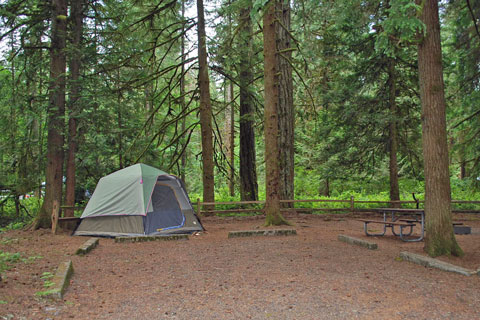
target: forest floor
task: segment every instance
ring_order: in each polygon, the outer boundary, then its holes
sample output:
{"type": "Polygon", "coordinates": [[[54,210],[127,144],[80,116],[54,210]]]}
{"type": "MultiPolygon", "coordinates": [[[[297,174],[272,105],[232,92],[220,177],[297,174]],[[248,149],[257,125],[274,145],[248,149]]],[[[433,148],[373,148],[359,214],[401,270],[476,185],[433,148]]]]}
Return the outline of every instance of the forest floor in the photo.
{"type": "MultiPolygon", "coordinates": [[[[383,237],[365,237],[362,224],[351,215],[287,215],[297,232],[296,236],[270,237],[226,238],[229,231],[261,229],[264,217],[234,218],[209,217],[202,220],[207,232],[191,236],[189,241],[162,241],[138,243],[116,243],[111,239],[102,238],[98,247],[86,256],[76,256],[72,253],[89,238],[64,235],[53,236],[46,230],[33,232],[15,231],[0,234],[0,251],[20,252],[23,259],[3,274],[3,279],[0,283],[0,319],[412,319],[480,319],[480,277],[449,273],[402,261],[398,257],[401,250],[422,254],[423,243],[406,243],[390,235],[383,237]],[[42,276],[47,272],[53,273],[60,262],[73,260],[75,272],[63,300],[55,301],[40,297],[36,293],[46,290],[42,276]],[[337,241],[339,233],[378,243],[378,250],[371,250],[337,241]]],[[[440,259],[474,270],[480,268],[480,218],[472,215],[454,217],[473,227],[474,234],[456,236],[465,253],[464,258],[444,257],[440,259]]]]}

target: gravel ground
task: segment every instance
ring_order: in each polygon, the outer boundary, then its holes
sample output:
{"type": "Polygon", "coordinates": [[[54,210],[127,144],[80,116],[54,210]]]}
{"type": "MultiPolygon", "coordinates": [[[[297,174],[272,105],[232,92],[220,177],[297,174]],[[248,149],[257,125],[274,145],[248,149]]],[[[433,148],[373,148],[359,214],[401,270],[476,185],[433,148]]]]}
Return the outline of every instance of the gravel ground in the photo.
{"type": "MultiPolygon", "coordinates": [[[[0,316],[6,319],[412,319],[480,319],[480,276],[467,277],[423,267],[397,259],[400,251],[408,251],[422,254],[423,243],[405,243],[392,236],[368,238],[363,234],[363,224],[350,217],[303,215],[288,216],[297,231],[298,236],[271,237],[227,238],[228,231],[262,228],[263,218],[203,218],[207,233],[189,237],[189,241],[175,241],[136,243],[116,243],[111,239],[101,239],[99,246],[86,256],[80,257],[71,255],[88,238],[50,235],[46,230],[32,233],[18,231],[0,235],[3,251],[22,252],[24,257],[38,256],[30,261],[16,263],[15,267],[6,273],[0,287],[0,316]],[[40,276],[47,271],[53,271],[60,262],[72,258],[75,273],[63,301],[56,302],[35,296],[35,292],[44,290],[40,276]],[[338,241],[337,234],[345,234],[378,243],[379,250],[370,250],[338,241]]],[[[456,237],[467,255],[463,258],[441,257],[445,261],[472,269],[480,268],[480,233],[456,237]]],[[[480,230],[480,220],[465,223],[480,230]]]]}

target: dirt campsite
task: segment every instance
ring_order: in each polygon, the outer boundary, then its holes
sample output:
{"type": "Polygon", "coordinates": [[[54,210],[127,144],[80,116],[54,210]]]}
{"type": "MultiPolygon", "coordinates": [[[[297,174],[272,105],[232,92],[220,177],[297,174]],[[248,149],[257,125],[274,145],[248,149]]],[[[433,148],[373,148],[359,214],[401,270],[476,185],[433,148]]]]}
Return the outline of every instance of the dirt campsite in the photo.
{"type": "MultiPolygon", "coordinates": [[[[0,235],[2,251],[19,254],[20,258],[3,273],[0,285],[0,319],[411,319],[474,319],[480,317],[480,276],[466,276],[425,267],[399,259],[399,253],[405,251],[424,255],[422,242],[404,242],[389,233],[382,237],[366,237],[363,231],[363,224],[352,215],[328,215],[292,214],[287,216],[297,234],[292,236],[228,238],[229,231],[246,230],[263,230],[264,216],[233,218],[207,217],[202,220],[206,232],[191,235],[187,241],[159,241],[135,243],[116,243],[112,238],[101,238],[97,247],[84,257],[73,254],[89,237],[73,237],[68,234],[53,235],[47,229],[33,232],[11,231],[0,235]],[[62,300],[43,298],[42,293],[48,289],[48,278],[62,261],[73,261],[74,274],[62,300]],[[338,241],[339,234],[346,235],[377,243],[378,249],[372,250],[338,241]]],[[[480,268],[480,221],[473,216],[456,217],[472,227],[472,234],[456,236],[465,254],[464,258],[440,257],[444,261],[473,270],[480,268]]]]}

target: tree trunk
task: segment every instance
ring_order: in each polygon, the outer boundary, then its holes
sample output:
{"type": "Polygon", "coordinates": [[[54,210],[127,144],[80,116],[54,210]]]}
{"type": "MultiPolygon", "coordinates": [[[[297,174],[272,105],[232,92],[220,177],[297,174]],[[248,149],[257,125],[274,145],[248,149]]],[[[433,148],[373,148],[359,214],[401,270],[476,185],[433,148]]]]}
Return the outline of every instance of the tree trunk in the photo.
{"type": "Polygon", "coordinates": [[[276,1],[270,0],[266,5],[263,20],[264,60],[265,111],[264,109],[265,145],[266,197],[265,207],[266,221],[265,225],[279,225],[287,223],[281,214],[280,209],[280,179],[278,135],[278,109],[277,107],[279,99],[279,76],[277,68],[276,55],[276,19],[275,15],[276,1]]]}
{"type": "Polygon", "coordinates": [[[54,200],[61,204],[64,154],[63,146],[64,140],[65,93],[65,76],[66,66],[65,47],[67,16],[67,7],[66,0],[53,0],[51,25],[50,74],[48,117],[47,152],[46,181],[45,198],[42,206],[37,216],[34,224],[34,228],[51,228],[51,216],[54,200]]]}
{"type": "Polygon", "coordinates": [[[225,124],[224,128],[225,136],[225,148],[228,167],[229,192],[232,197],[235,195],[235,174],[234,151],[235,146],[234,141],[235,136],[234,125],[234,116],[235,112],[234,101],[234,96],[233,83],[230,81],[225,81],[225,102],[227,106],[225,110],[225,124]]]}
{"type": "Polygon", "coordinates": [[[324,185],[319,188],[319,195],[322,196],[329,197],[330,195],[330,179],[328,177],[324,179],[323,184],[324,185]]]}
{"type": "MultiPolygon", "coordinates": [[[[185,29],[183,24],[182,26],[181,49],[181,60],[182,62],[180,80],[180,106],[183,113],[185,109],[185,87],[186,89],[185,82],[185,39],[186,35],[184,33],[185,29]]],[[[186,143],[186,139],[182,139],[182,153],[181,160],[180,177],[182,181],[187,184],[185,170],[186,172],[187,158],[186,149],[184,144],[186,143]]],[[[186,117],[184,114],[181,124],[181,128],[182,132],[185,132],[186,126],[186,117]]],[[[182,20],[186,19],[185,18],[185,0],[182,0],[182,20]]]]}
{"type": "MultiPolygon", "coordinates": [[[[117,95],[117,121],[118,131],[117,135],[118,145],[118,150],[117,148],[119,163],[119,169],[123,169],[125,166],[125,160],[123,154],[124,154],[123,141],[123,116],[122,99],[122,95],[121,90],[118,90],[117,95]]],[[[117,82],[120,83],[120,73],[118,69],[117,72],[117,82]]]]}
{"type": "MultiPolygon", "coordinates": [[[[293,94],[293,84],[291,60],[292,56],[291,46],[291,38],[289,33],[290,27],[290,7],[289,0],[278,0],[276,3],[276,9],[277,19],[282,23],[276,23],[277,49],[276,64],[277,62],[277,69],[280,75],[278,79],[279,81],[278,121],[279,129],[279,146],[281,154],[280,159],[280,199],[285,199],[294,200],[294,117],[293,94]]],[[[292,204],[286,204],[286,206],[292,206],[292,204]]]]}
{"type": "Polygon", "coordinates": [[[467,177],[467,173],[466,166],[467,166],[466,159],[465,137],[465,131],[461,130],[459,133],[458,141],[459,147],[458,155],[459,159],[460,169],[460,176],[459,174],[460,179],[464,179],[467,177]]]}
{"type": "Polygon", "coordinates": [[[426,27],[426,35],[418,47],[418,58],[420,89],[420,95],[422,107],[422,137],[425,177],[425,204],[426,226],[425,250],[430,256],[449,255],[461,256],[463,253],[456,241],[452,227],[451,196],[446,125],[446,107],[444,93],[444,86],[442,70],[442,58],[440,36],[440,27],[438,11],[438,2],[434,0],[421,1],[422,6],[421,19],[426,27]]]}
{"type": "MultiPolygon", "coordinates": [[[[389,171],[390,193],[390,201],[400,201],[398,173],[397,152],[398,148],[397,131],[397,116],[396,93],[395,61],[393,59],[389,59],[389,77],[388,81],[389,95],[389,102],[390,116],[391,118],[389,126],[389,171]]],[[[400,207],[400,204],[392,204],[392,207],[400,207]]]]}
{"type": "MultiPolygon", "coordinates": [[[[76,152],[78,147],[77,126],[77,117],[80,112],[80,95],[81,87],[80,83],[81,53],[81,41],[83,29],[83,18],[84,0],[71,1],[71,24],[72,52],[69,66],[70,72],[70,100],[68,105],[69,113],[68,130],[69,134],[67,163],[66,172],[66,188],[65,205],[74,207],[75,203],[76,167],[76,152]]],[[[66,209],[64,215],[66,217],[74,217],[74,209],[66,209]]]]}
{"type": "Polygon", "coordinates": [[[203,202],[214,202],[214,176],[213,153],[212,113],[209,86],[209,80],[207,58],[206,41],[205,24],[203,0],[197,0],[198,27],[198,51],[199,73],[198,77],[200,94],[200,119],[202,143],[203,184],[203,202]]]}
{"type": "Polygon", "coordinates": [[[252,24],[250,15],[251,11],[251,1],[248,2],[240,11],[240,29],[238,35],[240,43],[239,47],[242,51],[240,55],[239,71],[240,107],[240,117],[239,121],[240,127],[240,149],[239,153],[240,165],[240,192],[242,201],[254,201],[258,200],[258,189],[256,165],[256,154],[255,133],[254,128],[255,122],[254,103],[250,89],[253,81],[252,64],[253,53],[252,34],[252,24]]]}

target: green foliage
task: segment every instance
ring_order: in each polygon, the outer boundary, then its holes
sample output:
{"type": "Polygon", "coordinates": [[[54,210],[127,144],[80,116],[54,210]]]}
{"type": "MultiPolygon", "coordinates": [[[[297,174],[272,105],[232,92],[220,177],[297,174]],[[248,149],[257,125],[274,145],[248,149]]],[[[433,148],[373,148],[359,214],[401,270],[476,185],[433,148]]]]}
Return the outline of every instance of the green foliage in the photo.
{"type": "Polygon", "coordinates": [[[418,13],[422,8],[414,2],[409,0],[389,1],[390,6],[386,10],[386,14],[387,18],[380,22],[380,26],[374,26],[374,28],[381,28],[382,30],[376,40],[375,47],[378,51],[384,51],[390,56],[396,57],[397,50],[407,45],[416,45],[421,37],[425,35],[426,30],[424,25],[418,18],[418,13]]]}
{"type": "Polygon", "coordinates": [[[7,270],[8,270],[16,263],[21,259],[21,257],[20,253],[12,253],[0,251],[0,274],[7,270]]]}
{"type": "MultiPolygon", "coordinates": [[[[43,258],[40,256],[31,256],[24,258],[23,258],[21,253],[17,252],[14,253],[6,252],[0,250],[0,275],[5,271],[6,271],[12,268],[16,263],[21,262],[27,264],[33,263],[35,260],[43,258]]],[[[5,245],[5,242],[1,243],[5,245]]]]}
{"type": "Polygon", "coordinates": [[[58,291],[54,289],[50,289],[52,290],[39,291],[35,293],[35,296],[40,297],[45,297],[57,292],[58,291]]]}
{"type": "Polygon", "coordinates": [[[42,259],[43,257],[39,255],[35,256],[30,256],[26,258],[23,258],[21,259],[23,263],[28,264],[34,263],[36,261],[34,260],[42,259]]]}
{"type": "MultiPolygon", "coordinates": [[[[55,283],[49,280],[55,276],[50,272],[43,272],[41,276],[39,277],[44,281],[43,283],[43,287],[48,289],[48,288],[52,287],[55,283]]],[[[36,296],[41,297],[47,296],[55,292],[57,290],[53,289],[54,290],[51,289],[49,290],[39,291],[35,293],[36,296]]]]}
{"type": "Polygon", "coordinates": [[[10,198],[0,206],[0,232],[4,232],[8,230],[15,230],[22,229],[26,225],[32,222],[34,215],[39,209],[41,207],[42,201],[36,197],[30,197],[25,199],[19,200],[19,206],[20,210],[17,214],[16,208],[15,201],[10,198]]]}

